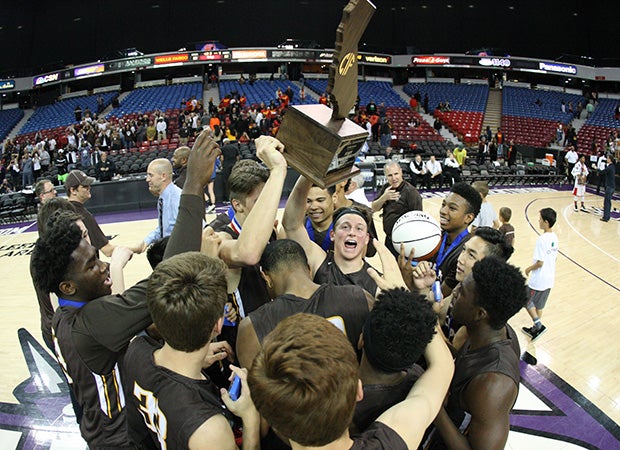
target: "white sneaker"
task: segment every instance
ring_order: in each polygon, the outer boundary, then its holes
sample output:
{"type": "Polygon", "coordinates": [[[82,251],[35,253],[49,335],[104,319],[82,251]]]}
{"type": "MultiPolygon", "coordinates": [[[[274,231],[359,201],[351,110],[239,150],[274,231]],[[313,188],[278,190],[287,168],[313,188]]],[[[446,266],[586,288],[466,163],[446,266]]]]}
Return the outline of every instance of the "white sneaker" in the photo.
{"type": "Polygon", "coordinates": [[[210,205],[206,208],[206,213],[210,213],[215,210],[215,205],[212,204],[210,205]]]}

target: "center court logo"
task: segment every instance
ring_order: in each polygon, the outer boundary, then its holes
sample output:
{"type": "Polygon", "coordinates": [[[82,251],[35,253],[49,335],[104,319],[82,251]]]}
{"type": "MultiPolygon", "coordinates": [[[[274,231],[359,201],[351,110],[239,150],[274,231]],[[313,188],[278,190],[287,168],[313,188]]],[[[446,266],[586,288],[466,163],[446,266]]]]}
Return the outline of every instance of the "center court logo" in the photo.
{"type": "Polygon", "coordinates": [[[352,52],[348,52],[342,59],[339,66],[339,74],[342,76],[346,76],[349,70],[353,65],[355,61],[356,55],[352,52]]]}

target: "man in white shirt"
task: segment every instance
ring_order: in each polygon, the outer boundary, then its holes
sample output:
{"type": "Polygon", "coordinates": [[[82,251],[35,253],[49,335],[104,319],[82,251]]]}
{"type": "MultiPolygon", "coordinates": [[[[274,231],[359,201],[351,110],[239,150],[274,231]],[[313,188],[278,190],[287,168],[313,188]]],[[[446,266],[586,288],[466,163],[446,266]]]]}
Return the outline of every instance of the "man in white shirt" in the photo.
{"type": "Polygon", "coordinates": [[[443,183],[443,177],[442,168],[440,162],[436,160],[434,155],[430,155],[430,160],[426,162],[426,168],[430,176],[430,183],[437,182],[438,184],[438,188],[441,188],[443,183]]]}
{"type": "Polygon", "coordinates": [[[530,289],[530,299],[527,304],[526,308],[534,323],[531,328],[523,327],[522,329],[525,334],[531,337],[532,342],[546,331],[546,327],[541,322],[542,313],[547,301],[550,291],[554,284],[556,263],[559,245],[557,235],[551,230],[556,221],[556,212],[551,208],[544,208],[540,211],[539,222],[539,226],[543,233],[537,239],[533,260],[533,264],[525,269],[526,276],[530,275],[530,277],[528,285],[530,289]]]}
{"type": "Polygon", "coordinates": [[[574,166],[577,162],[579,158],[579,157],[573,146],[569,146],[567,149],[567,152],[565,156],[565,159],[567,163],[568,167],[567,171],[569,180],[569,182],[573,182],[574,181],[573,177],[572,172],[574,166]]]}
{"type": "Polygon", "coordinates": [[[167,137],[166,131],[167,127],[167,125],[164,119],[160,117],[157,121],[156,127],[158,140],[166,139],[167,137]]]}
{"type": "Polygon", "coordinates": [[[461,182],[460,171],[460,167],[459,163],[456,158],[450,150],[448,150],[444,162],[444,167],[447,180],[450,186],[456,182],[461,182]]]}
{"type": "Polygon", "coordinates": [[[421,154],[416,154],[413,161],[410,164],[410,169],[413,175],[413,185],[417,187],[419,182],[420,189],[423,185],[428,189],[430,189],[430,175],[426,168],[426,164],[422,160],[421,154]]]}

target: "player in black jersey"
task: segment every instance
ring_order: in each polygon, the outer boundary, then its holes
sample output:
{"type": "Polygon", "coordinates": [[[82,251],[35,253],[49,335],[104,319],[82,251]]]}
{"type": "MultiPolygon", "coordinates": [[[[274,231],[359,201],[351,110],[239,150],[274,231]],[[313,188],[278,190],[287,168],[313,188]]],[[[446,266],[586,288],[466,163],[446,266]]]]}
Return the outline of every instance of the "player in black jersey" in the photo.
{"type": "MultiPolygon", "coordinates": [[[[95,248],[87,243],[77,225],[72,225],[52,227],[37,241],[32,258],[34,281],[41,288],[58,295],[60,304],[53,317],[53,334],[57,357],[83,410],[80,432],[91,449],[130,447],[125,418],[125,397],[121,389],[121,377],[118,366],[131,338],[150,324],[151,320],[146,303],[146,279],[118,295],[112,295],[108,264],[98,260],[95,248]]],[[[204,210],[203,190],[209,180],[215,158],[219,150],[217,145],[204,133],[197,139],[191,154],[187,181],[184,188],[177,222],[164,257],[199,248],[204,210]]]]}
{"type": "MultiPolygon", "coordinates": [[[[207,448],[235,448],[235,439],[216,388],[204,371],[207,367],[233,352],[226,342],[211,343],[212,339],[220,333],[222,327],[224,306],[226,299],[226,266],[222,261],[196,252],[188,252],[163,261],[155,270],[149,279],[147,291],[147,302],[154,324],[164,340],[163,345],[148,338],[138,337],[130,343],[125,360],[125,379],[128,401],[127,415],[131,437],[144,447],[166,449],[207,448]]],[[[222,399],[228,409],[243,419],[243,449],[259,448],[259,416],[251,401],[250,393],[245,380],[245,372],[233,367],[233,371],[242,378],[241,397],[233,403],[223,390],[222,399]]]]}
{"type": "Polygon", "coordinates": [[[242,366],[249,367],[260,348],[261,343],[267,334],[284,318],[299,312],[315,314],[328,319],[343,331],[355,349],[365,319],[374,303],[374,297],[357,285],[339,286],[328,284],[316,284],[311,278],[307,259],[302,247],[297,242],[287,239],[272,242],[265,250],[261,259],[261,271],[273,300],[251,313],[240,323],[237,344],[237,355],[242,366]]]}
{"type": "Polygon", "coordinates": [[[296,241],[303,247],[308,259],[312,276],[315,282],[320,284],[329,283],[340,285],[357,284],[375,296],[377,289],[376,282],[368,275],[367,271],[370,267],[364,258],[369,240],[367,217],[358,210],[347,208],[342,208],[334,212],[333,227],[329,237],[334,241],[334,252],[327,253],[310,239],[304,226],[304,215],[306,198],[312,183],[304,177],[300,176],[286,204],[282,224],[287,237],[296,241]]]}
{"type": "Polygon", "coordinates": [[[422,368],[415,363],[420,358],[433,335],[437,322],[437,317],[430,304],[424,296],[417,296],[403,289],[392,289],[386,291],[382,291],[366,320],[359,343],[363,351],[360,367],[360,377],[362,381],[364,394],[362,400],[356,404],[352,429],[359,432],[364,431],[385,411],[392,406],[404,400],[415,382],[423,372],[422,368]]]}
{"type": "Polygon", "coordinates": [[[456,356],[454,376],[450,388],[447,406],[441,409],[434,423],[444,442],[434,448],[503,449],[507,440],[510,426],[509,413],[517,398],[520,377],[519,364],[520,351],[517,337],[507,321],[525,305],[528,299],[525,279],[517,268],[494,256],[488,256],[475,264],[471,273],[454,289],[454,320],[466,326],[469,338],[456,356]]]}
{"type": "Polygon", "coordinates": [[[442,231],[442,243],[434,261],[442,275],[442,292],[444,297],[448,296],[457,284],[456,277],[456,270],[457,260],[464,244],[469,238],[468,227],[478,214],[480,210],[481,200],[480,196],[475,189],[466,183],[462,182],[453,185],[447,196],[443,201],[440,210],[440,224],[442,231]]]}
{"type": "Polygon", "coordinates": [[[279,434],[288,439],[293,449],[299,450],[329,445],[331,449],[382,449],[401,450],[417,447],[426,427],[434,418],[441,405],[453,373],[453,365],[450,353],[438,332],[426,347],[425,356],[429,365],[408,394],[407,398],[384,412],[368,429],[358,436],[350,437],[348,429],[356,402],[362,395],[362,385],[359,379],[357,358],[351,344],[342,332],[325,319],[315,315],[297,314],[282,320],[267,337],[248,374],[248,381],[254,402],[259,412],[279,434]]]}

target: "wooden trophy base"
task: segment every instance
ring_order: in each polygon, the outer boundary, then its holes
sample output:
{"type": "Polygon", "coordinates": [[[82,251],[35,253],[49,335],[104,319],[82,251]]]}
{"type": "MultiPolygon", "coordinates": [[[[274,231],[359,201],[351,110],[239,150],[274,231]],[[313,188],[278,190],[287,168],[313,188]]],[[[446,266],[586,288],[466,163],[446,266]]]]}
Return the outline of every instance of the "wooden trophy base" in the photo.
{"type": "Polygon", "coordinates": [[[289,106],[276,136],[285,146],[284,154],[289,165],[317,185],[323,188],[333,185],[352,176],[352,169],[359,151],[368,137],[367,131],[348,119],[332,119],[332,110],[323,104],[289,106]]]}

